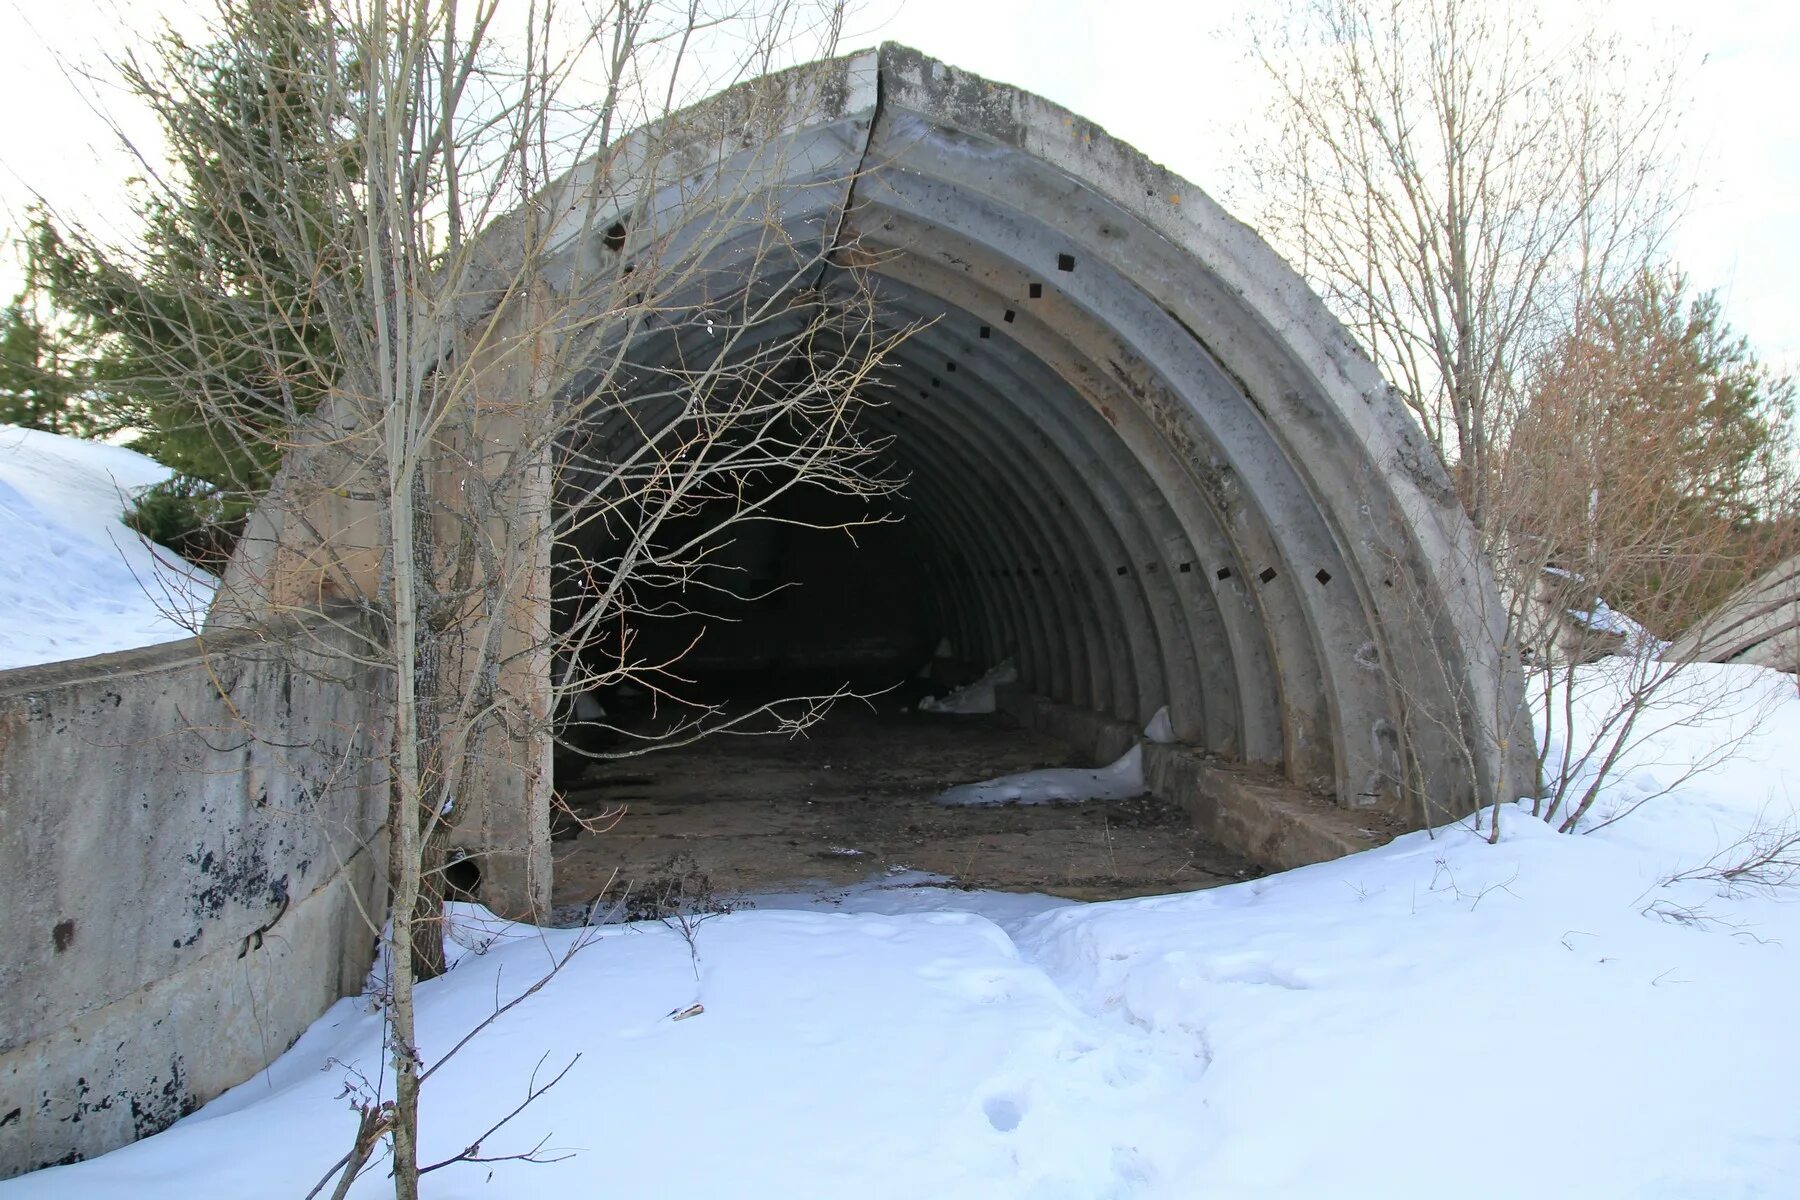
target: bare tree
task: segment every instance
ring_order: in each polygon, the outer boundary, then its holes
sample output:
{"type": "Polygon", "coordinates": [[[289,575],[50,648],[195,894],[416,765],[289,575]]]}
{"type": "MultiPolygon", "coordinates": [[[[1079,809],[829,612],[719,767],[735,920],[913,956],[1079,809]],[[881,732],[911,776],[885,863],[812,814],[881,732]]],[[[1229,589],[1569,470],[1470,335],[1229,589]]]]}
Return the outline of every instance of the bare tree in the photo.
{"type": "MultiPolygon", "coordinates": [[[[1680,73],[1676,57],[1636,54],[1618,38],[1549,21],[1528,2],[1492,4],[1463,0],[1295,0],[1255,31],[1254,52],[1275,85],[1275,136],[1250,150],[1250,180],[1260,221],[1358,337],[1417,417],[1455,481],[1500,586],[1499,611],[1484,615],[1503,659],[1521,663],[1539,720],[1540,815],[1571,831],[1584,821],[1621,755],[1674,701],[1665,691],[1684,664],[1662,660],[1661,643],[1739,582],[1784,553],[1792,531],[1791,486],[1767,467],[1786,435],[1727,398],[1719,373],[1681,355],[1684,333],[1644,320],[1626,337],[1632,307],[1658,303],[1657,248],[1682,199],[1673,179],[1680,73]],[[1578,694],[1594,684],[1582,664],[1611,655],[1613,710],[1577,723],[1578,694]],[[1608,600],[1642,614],[1649,630],[1607,607],[1608,600]]],[[[1470,711],[1515,711],[1516,699],[1470,696],[1470,711]]],[[[1439,720],[1427,706],[1407,705],[1409,724],[1439,720]]],[[[1427,814],[1434,781],[1412,781],[1427,814]]],[[[1504,792],[1539,794],[1526,779],[1504,792]]]]}
{"type": "MultiPolygon", "coordinates": [[[[1683,657],[1665,652],[1667,641],[1705,624],[1736,586],[1800,550],[1800,497],[1789,461],[1792,384],[1769,374],[1723,324],[1711,296],[1688,299],[1682,276],[1647,271],[1590,301],[1583,321],[1555,341],[1531,368],[1525,404],[1496,458],[1492,528],[1508,591],[1510,628],[1528,655],[1527,677],[1539,718],[1544,796],[1535,811],[1567,832],[1582,824],[1626,749],[1674,713],[1692,713],[1697,688],[1714,708],[1731,708],[1740,689],[1690,675],[1683,657]],[[1577,717],[1600,675],[1612,700],[1604,711],[1577,717]],[[1583,671],[1582,665],[1605,656],[1607,664],[1583,671]]],[[[1681,779],[1712,766],[1710,760],[1694,763],[1681,779]]]]}
{"type": "Polygon", "coordinates": [[[1254,30],[1253,51],[1276,86],[1275,136],[1248,149],[1250,184],[1259,223],[1354,332],[1418,418],[1449,469],[1478,528],[1488,527],[1493,457],[1516,411],[1524,367],[1596,294],[1630,277],[1651,259],[1681,196],[1667,173],[1679,111],[1678,74],[1670,58],[1637,63],[1620,40],[1581,30],[1569,36],[1528,4],[1469,0],[1295,0],[1254,30]]]}
{"type": "MultiPolygon", "coordinates": [[[[189,178],[156,179],[205,230],[188,272],[131,270],[130,253],[64,227],[67,246],[120,267],[108,277],[125,292],[154,274],[157,303],[176,312],[136,360],[138,370],[191,398],[211,435],[283,465],[232,560],[213,621],[269,629],[269,647],[355,644],[347,657],[386,674],[388,814],[391,1100],[368,1103],[345,1169],[353,1177],[382,1138],[390,1140],[397,1196],[417,1196],[419,1085],[432,1069],[416,1036],[414,984],[442,970],[443,875],[452,833],[469,808],[548,802],[551,740],[584,721],[628,742],[596,753],[637,753],[740,723],[753,715],[693,706],[676,722],[645,733],[577,708],[574,697],[626,679],[680,700],[679,654],[645,655],[637,641],[646,623],[732,597],[741,588],[714,560],[737,531],[756,521],[799,520],[777,502],[800,490],[831,495],[834,527],[887,519],[878,502],[899,486],[856,417],[880,398],[873,373],[908,329],[886,318],[836,226],[789,219],[811,189],[840,209],[850,178],[786,170],[784,131],[819,98],[816,74],[803,67],[753,81],[693,111],[671,111],[697,94],[833,50],[842,9],[794,0],[722,9],[660,0],[614,0],[593,11],[486,0],[299,0],[220,10],[221,50],[250,65],[249,97],[218,111],[217,151],[189,178]],[[252,371],[217,370],[220,350],[252,371]],[[289,385],[323,380],[322,395],[289,385]]],[[[190,97],[150,63],[126,65],[133,91],[169,119],[190,97]]],[[[805,727],[833,694],[758,709],[789,728],[805,727]]]]}

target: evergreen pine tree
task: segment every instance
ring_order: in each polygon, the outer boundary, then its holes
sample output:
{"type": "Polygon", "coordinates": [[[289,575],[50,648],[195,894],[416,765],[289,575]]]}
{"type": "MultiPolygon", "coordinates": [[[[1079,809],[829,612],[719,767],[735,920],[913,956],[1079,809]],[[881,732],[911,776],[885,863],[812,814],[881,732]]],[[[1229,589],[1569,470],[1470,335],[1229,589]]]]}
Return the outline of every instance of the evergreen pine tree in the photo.
{"type": "Polygon", "coordinates": [[[148,105],[162,127],[171,167],[139,191],[140,249],[131,252],[103,245],[84,230],[39,212],[27,243],[33,274],[86,350],[85,401],[105,426],[137,432],[133,446],[179,472],[170,494],[209,494],[239,512],[266,487],[280,456],[271,446],[294,420],[312,409],[332,384],[318,365],[331,362],[331,333],[319,316],[318,288],[355,285],[355,269],[334,248],[343,245],[323,198],[355,168],[349,67],[317,32],[326,22],[311,0],[258,0],[224,7],[225,29],[215,41],[196,46],[167,33],[147,68],[133,59],[121,64],[129,89],[148,105]],[[267,192],[237,191],[221,206],[219,183],[244,177],[272,181],[267,192]],[[232,412],[229,424],[207,415],[232,412]],[[295,222],[296,208],[313,219],[295,222]]]}

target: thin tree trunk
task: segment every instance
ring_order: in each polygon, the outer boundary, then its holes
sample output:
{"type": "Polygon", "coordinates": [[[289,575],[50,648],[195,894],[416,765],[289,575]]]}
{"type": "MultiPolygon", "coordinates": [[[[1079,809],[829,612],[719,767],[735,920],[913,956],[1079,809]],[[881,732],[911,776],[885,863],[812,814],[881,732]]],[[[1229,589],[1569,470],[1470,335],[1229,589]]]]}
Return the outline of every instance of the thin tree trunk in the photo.
{"type": "MultiPolygon", "coordinates": [[[[416,564],[413,560],[413,513],[409,488],[394,488],[394,647],[397,659],[395,736],[396,774],[391,829],[392,936],[390,962],[392,996],[389,1008],[390,1049],[395,1078],[395,1112],[392,1132],[396,1200],[418,1200],[418,1124],[419,1070],[414,1017],[414,938],[419,901],[419,840],[421,785],[418,738],[416,564]]],[[[395,460],[397,466],[408,457],[403,451],[395,460]]],[[[405,423],[397,413],[391,418],[397,424],[405,423]]]]}

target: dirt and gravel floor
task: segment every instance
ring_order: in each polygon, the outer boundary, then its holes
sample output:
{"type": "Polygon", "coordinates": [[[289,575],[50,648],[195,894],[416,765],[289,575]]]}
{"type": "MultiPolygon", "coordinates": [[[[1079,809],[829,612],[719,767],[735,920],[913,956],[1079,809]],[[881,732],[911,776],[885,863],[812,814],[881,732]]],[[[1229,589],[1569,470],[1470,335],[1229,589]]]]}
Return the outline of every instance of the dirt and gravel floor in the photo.
{"type": "Polygon", "coordinates": [[[557,905],[585,904],[603,894],[654,916],[660,904],[851,884],[898,867],[949,877],[957,886],[1043,892],[1086,901],[1216,886],[1258,873],[1246,863],[1197,837],[1183,812],[1146,795],[1132,800],[1059,806],[940,807],[932,799],[950,785],[1041,767],[1075,765],[1066,747],[1003,716],[942,716],[905,711],[892,699],[876,708],[844,702],[804,736],[714,736],[688,748],[593,764],[564,790],[572,811],[588,822],[622,808],[611,828],[592,833],[563,818],[554,844],[557,905]]]}

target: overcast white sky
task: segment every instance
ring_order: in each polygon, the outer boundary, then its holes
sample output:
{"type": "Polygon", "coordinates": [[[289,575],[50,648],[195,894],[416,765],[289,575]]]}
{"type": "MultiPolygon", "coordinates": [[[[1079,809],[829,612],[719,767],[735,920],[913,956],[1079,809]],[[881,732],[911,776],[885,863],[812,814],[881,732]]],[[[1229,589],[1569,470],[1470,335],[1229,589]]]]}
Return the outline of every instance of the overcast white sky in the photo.
{"type": "MultiPolygon", "coordinates": [[[[1254,0],[865,0],[845,40],[850,47],[897,39],[967,69],[1034,91],[1086,116],[1226,201],[1232,148],[1257,119],[1263,94],[1259,78],[1243,59],[1245,19],[1262,5],[1254,0]]],[[[1685,134],[1696,192],[1670,248],[1697,287],[1720,289],[1728,319],[1766,357],[1800,370],[1800,17],[1795,0],[1541,0],[1547,16],[1589,17],[1647,41],[1686,40],[1689,66],[1685,134]]],[[[181,0],[0,0],[0,222],[10,225],[35,191],[90,219],[118,211],[123,178],[133,168],[91,109],[90,96],[107,97],[104,80],[73,85],[57,57],[93,64],[126,46],[124,30],[143,28],[161,14],[192,31],[197,19],[181,0]]],[[[0,268],[0,289],[10,294],[18,278],[9,263],[0,268]]]]}

